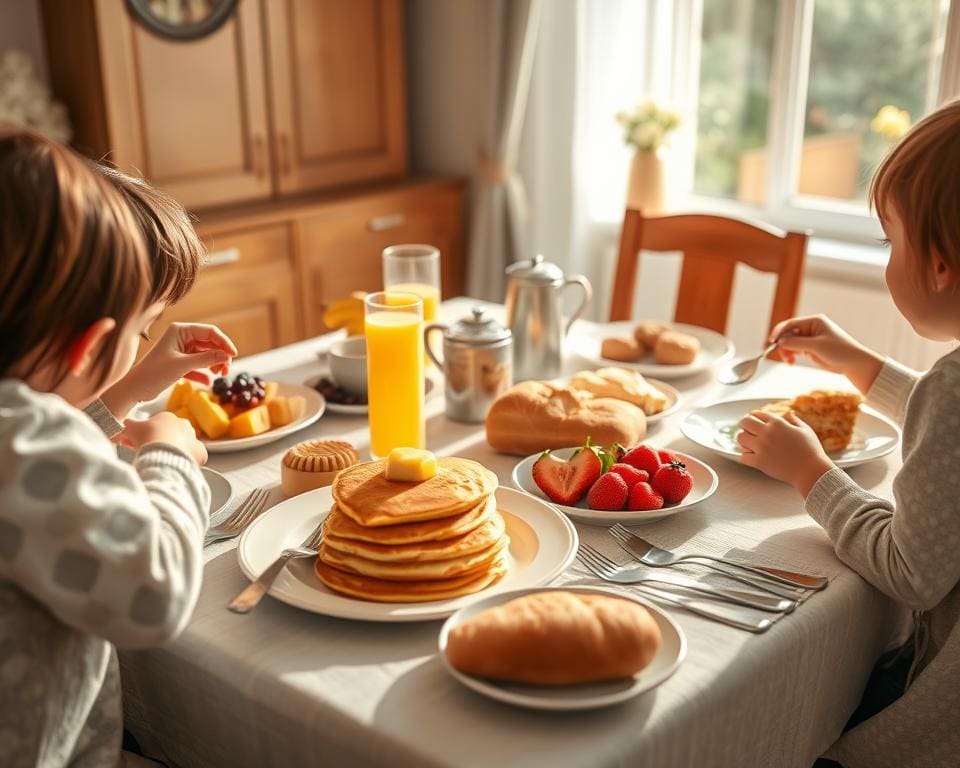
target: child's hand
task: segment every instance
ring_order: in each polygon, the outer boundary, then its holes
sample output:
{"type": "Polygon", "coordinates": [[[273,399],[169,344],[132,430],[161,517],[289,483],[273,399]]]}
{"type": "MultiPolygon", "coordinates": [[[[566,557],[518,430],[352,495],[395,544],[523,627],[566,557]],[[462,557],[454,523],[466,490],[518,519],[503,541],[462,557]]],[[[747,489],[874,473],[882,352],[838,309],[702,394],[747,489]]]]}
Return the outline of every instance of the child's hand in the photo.
{"type": "Polygon", "coordinates": [[[202,369],[209,369],[222,375],[228,374],[230,362],[237,354],[237,348],[229,337],[214,325],[173,323],[165,331],[143,358],[118,382],[102,395],[103,402],[117,418],[122,420],[136,403],[154,398],[175,381],[184,376],[209,384],[211,376],[202,369]]]}
{"type": "Polygon", "coordinates": [[[771,477],[789,483],[805,497],[822,474],[833,466],[812,429],[792,412],[788,412],[785,417],[755,410],[740,421],[741,430],[736,439],[743,450],[741,462],[748,466],[755,467],[771,477]]]}
{"type": "Polygon", "coordinates": [[[193,458],[202,466],[207,460],[207,451],[202,442],[198,440],[191,424],[186,420],[164,411],[156,414],[145,420],[137,420],[129,419],[124,422],[124,430],[120,435],[119,442],[135,450],[152,443],[165,443],[180,449],[193,458]]]}
{"type": "Polygon", "coordinates": [[[858,342],[826,316],[820,315],[788,319],[775,326],[770,335],[770,340],[780,338],[778,349],[783,359],[789,363],[795,362],[797,354],[804,354],[816,365],[829,371],[845,374],[864,394],[869,389],[883,364],[883,357],[858,342]]]}

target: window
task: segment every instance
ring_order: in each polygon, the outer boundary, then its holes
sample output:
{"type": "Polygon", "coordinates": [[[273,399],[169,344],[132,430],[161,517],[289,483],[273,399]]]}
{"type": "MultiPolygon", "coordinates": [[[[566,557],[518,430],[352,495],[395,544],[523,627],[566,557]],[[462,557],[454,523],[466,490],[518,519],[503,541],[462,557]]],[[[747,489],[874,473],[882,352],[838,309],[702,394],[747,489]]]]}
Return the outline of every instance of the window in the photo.
{"type": "Polygon", "coordinates": [[[676,49],[693,53],[675,59],[681,97],[694,124],[687,130],[688,188],[696,206],[762,218],[785,228],[815,228],[816,234],[865,238],[877,236],[879,229],[866,208],[866,193],[872,172],[892,144],[907,128],[949,96],[956,95],[960,76],[960,0],[901,0],[685,0],[674,23],[676,49]]]}

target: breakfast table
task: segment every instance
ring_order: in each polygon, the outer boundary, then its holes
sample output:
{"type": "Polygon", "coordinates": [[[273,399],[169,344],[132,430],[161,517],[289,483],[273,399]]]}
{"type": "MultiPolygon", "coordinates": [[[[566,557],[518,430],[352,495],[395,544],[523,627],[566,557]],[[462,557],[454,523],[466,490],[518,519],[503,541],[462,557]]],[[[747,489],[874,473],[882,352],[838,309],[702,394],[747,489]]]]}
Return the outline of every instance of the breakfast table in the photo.
{"type": "MultiPolygon", "coordinates": [[[[826,535],[804,512],[802,501],[792,489],[684,439],[678,427],[688,408],[731,398],[792,396],[815,387],[850,388],[844,378],[806,367],[765,362],[750,383],[732,389],[716,383],[711,371],[671,383],[682,393],[681,410],[649,428],[647,440],[656,446],[686,452],[712,465],[720,479],[713,497],[681,513],[637,527],[647,539],[673,550],[705,552],[829,577],[831,582],[761,634],[753,634],[664,605],[686,635],[687,655],[674,674],[656,688],[617,706],[581,712],[544,712],[517,708],[482,697],[450,676],[436,654],[440,621],[388,624],[332,618],[291,607],[268,597],[248,616],[230,613],[225,606],[248,582],[238,565],[235,539],[206,548],[204,584],[192,620],[177,640],[157,650],[121,652],[125,721],[146,752],[173,766],[590,766],[769,766],[806,768],[838,735],[856,704],[875,660],[890,643],[903,616],[891,602],[837,559],[826,535]]],[[[365,455],[369,440],[365,417],[327,413],[309,428],[250,451],[211,455],[210,465],[233,483],[235,504],[254,488],[271,487],[274,502],[283,500],[278,486],[281,457],[292,444],[310,437],[349,440],[365,455]]],[[[517,457],[495,453],[486,443],[483,425],[458,423],[445,418],[441,373],[432,369],[435,385],[427,400],[427,447],[438,454],[473,458],[493,470],[508,487],[517,457]]],[[[241,360],[234,368],[284,382],[301,383],[323,372],[319,357],[337,334],[302,342],[241,360]]],[[[888,495],[901,458],[899,451],[848,471],[856,481],[875,494],[888,495]]],[[[630,560],[604,528],[577,524],[579,537],[620,562],[630,560]]],[[[553,583],[561,585],[601,585],[578,560],[553,583]]],[[[441,305],[440,320],[458,320],[479,302],[459,297],[441,305]]],[[[588,366],[572,357],[564,363],[570,373],[588,366]]],[[[502,316],[503,307],[484,305],[502,316]]]]}

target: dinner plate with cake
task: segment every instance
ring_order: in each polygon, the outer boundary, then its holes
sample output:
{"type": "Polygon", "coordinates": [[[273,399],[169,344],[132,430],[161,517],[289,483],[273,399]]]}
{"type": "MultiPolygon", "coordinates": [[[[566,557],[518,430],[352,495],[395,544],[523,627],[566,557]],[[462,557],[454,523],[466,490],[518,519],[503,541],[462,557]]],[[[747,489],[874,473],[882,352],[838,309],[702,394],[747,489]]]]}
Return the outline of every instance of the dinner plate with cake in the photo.
{"type": "Polygon", "coordinates": [[[839,390],[815,390],[792,398],[757,398],[725,401],[691,411],[681,424],[682,433],[692,441],[721,455],[737,459],[743,454],[737,440],[740,420],[748,413],[759,410],[782,415],[790,410],[813,428],[825,450],[838,467],[845,468],[860,465],[885,456],[895,450],[900,440],[900,430],[891,420],[863,404],[863,398],[859,393],[839,390]]]}
{"type": "MultiPolygon", "coordinates": [[[[315,469],[333,483],[297,494],[264,513],[243,533],[237,550],[243,573],[254,580],[286,547],[296,547],[323,521],[326,526],[318,557],[292,561],[274,583],[269,594],[283,602],[313,612],[344,618],[384,622],[422,621],[446,617],[478,595],[547,584],[565,570],[574,559],[578,541],[574,526],[550,505],[509,488],[498,487],[497,476],[477,462],[457,457],[435,457],[426,450],[396,448],[386,460],[356,462],[356,454],[339,450],[335,462],[317,462],[315,469]]],[[[311,449],[291,448],[296,455],[284,458],[284,493],[296,493],[309,487],[313,464],[308,453],[325,449],[315,440],[311,449]]]]}
{"type": "Polygon", "coordinates": [[[680,627],[661,608],[635,595],[596,587],[547,588],[493,594],[460,609],[443,624],[438,641],[440,657],[446,669],[462,684],[483,695],[513,705],[542,710],[579,710],[603,707],[628,700],[664,682],[685,658],[686,640],[680,627]]]}
{"type": "Polygon", "coordinates": [[[680,378],[708,370],[733,357],[734,345],[728,338],[712,330],[689,324],[647,320],[640,322],[610,322],[590,331],[580,330],[570,337],[569,348],[580,357],[598,366],[618,366],[633,369],[644,375],[660,379],[680,378]]]}

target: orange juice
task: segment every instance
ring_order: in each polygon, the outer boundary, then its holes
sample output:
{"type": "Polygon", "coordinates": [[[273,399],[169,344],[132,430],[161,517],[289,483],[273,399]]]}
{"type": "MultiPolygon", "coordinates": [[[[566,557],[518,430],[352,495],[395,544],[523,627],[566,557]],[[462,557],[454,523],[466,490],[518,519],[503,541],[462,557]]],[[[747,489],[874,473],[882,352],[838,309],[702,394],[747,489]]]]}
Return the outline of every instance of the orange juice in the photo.
{"type": "MultiPolygon", "coordinates": [[[[366,314],[365,327],[367,351],[368,407],[371,438],[371,454],[376,457],[386,457],[394,447],[425,448],[424,389],[424,350],[422,334],[422,324],[419,313],[383,310],[366,314]]],[[[387,294],[387,303],[392,304],[387,294]]]]}
{"type": "MultiPolygon", "coordinates": [[[[440,297],[439,287],[425,283],[400,283],[386,286],[388,304],[390,293],[395,291],[415,294],[421,297],[423,304],[424,323],[430,323],[435,321],[440,297]]],[[[426,366],[432,366],[433,362],[425,352],[425,362],[426,366]]],[[[440,355],[435,347],[434,353],[440,355]]]]}

